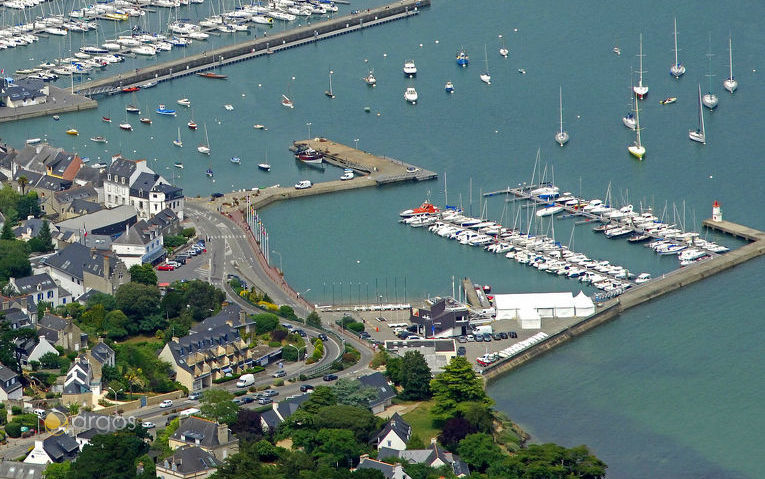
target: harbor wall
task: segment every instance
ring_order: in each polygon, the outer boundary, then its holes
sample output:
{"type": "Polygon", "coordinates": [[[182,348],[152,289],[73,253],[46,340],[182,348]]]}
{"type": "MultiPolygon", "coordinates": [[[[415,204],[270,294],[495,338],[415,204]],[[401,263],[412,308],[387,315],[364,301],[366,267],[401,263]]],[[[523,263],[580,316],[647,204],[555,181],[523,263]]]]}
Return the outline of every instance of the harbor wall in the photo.
{"type": "Polygon", "coordinates": [[[70,93],[68,89],[62,89],[49,85],[50,94],[47,102],[36,105],[32,105],[24,107],[14,108],[4,107],[0,108],[0,123],[15,121],[44,116],[47,116],[96,108],[98,104],[95,100],[79,95],[70,93]]]}

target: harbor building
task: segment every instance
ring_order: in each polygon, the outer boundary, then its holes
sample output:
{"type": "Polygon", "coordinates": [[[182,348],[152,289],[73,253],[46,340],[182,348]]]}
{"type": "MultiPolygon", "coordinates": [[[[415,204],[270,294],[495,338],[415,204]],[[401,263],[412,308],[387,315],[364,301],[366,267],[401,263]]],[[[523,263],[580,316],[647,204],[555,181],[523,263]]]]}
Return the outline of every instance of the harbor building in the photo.
{"type": "Polygon", "coordinates": [[[595,308],[593,301],[581,292],[575,298],[572,292],[564,292],[560,293],[536,293],[514,294],[498,294],[494,296],[495,320],[516,319],[522,329],[541,329],[541,319],[584,317],[594,314],[595,308]]]}

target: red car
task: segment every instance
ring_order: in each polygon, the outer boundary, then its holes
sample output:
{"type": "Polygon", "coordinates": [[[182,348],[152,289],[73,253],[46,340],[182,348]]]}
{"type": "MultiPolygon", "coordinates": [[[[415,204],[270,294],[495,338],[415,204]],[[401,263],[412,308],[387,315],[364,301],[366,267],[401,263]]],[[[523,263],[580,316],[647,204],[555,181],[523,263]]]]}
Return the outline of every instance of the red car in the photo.
{"type": "Polygon", "coordinates": [[[166,264],[162,264],[157,267],[157,270],[162,271],[172,271],[176,268],[174,266],[166,264]]]}

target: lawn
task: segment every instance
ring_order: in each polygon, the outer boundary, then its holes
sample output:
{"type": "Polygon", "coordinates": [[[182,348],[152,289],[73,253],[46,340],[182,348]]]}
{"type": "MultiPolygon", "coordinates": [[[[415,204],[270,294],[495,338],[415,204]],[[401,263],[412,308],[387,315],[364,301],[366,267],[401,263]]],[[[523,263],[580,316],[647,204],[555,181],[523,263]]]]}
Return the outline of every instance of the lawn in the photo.
{"type": "Polygon", "coordinates": [[[433,404],[433,401],[428,401],[426,402],[422,402],[415,408],[402,416],[405,421],[412,427],[412,433],[417,435],[425,444],[429,444],[431,438],[436,437],[441,431],[433,427],[432,420],[429,412],[433,404]]]}

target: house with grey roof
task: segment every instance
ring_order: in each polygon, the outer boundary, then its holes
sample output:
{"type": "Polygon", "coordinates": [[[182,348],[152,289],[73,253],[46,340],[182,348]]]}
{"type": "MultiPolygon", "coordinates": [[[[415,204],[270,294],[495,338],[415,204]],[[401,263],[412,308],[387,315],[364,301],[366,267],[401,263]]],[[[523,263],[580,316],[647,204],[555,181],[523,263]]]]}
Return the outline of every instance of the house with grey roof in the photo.
{"type": "Polygon", "coordinates": [[[25,78],[12,81],[2,79],[0,91],[0,101],[3,106],[10,108],[17,108],[46,103],[49,95],[49,85],[42,80],[34,78],[25,78]]]}
{"type": "Polygon", "coordinates": [[[43,301],[52,303],[54,307],[71,303],[73,299],[72,294],[57,284],[48,273],[42,273],[20,278],[9,278],[9,284],[20,294],[30,296],[38,303],[43,301]]]}
{"type": "Polygon", "coordinates": [[[76,184],[69,189],[56,192],[50,197],[48,197],[44,205],[44,211],[49,216],[57,216],[62,219],[67,219],[71,217],[78,216],[68,212],[71,206],[74,201],[84,201],[98,204],[99,197],[98,193],[92,185],[87,185],[81,186],[76,184]]]}
{"type": "Polygon", "coordinates": [[[104,181],[104,203],[107,208],[122,205],[127,205],[132,204],[130,200],[130,188],[141,173],[155,173],[148,167],[146,159],[134,160],[128,159],[120,155],[114,159],[107,169],[104,181]]]}
{"type": "Polygon", "coordinates": [[[406,445],[411,436],[412,430],[410,425],[404,421],[402,417],[396,412],[391,417],[380,432],[370,441],[379,450],[382,448],[397,450],[402,450],[406,449],[406,445]]]}
{"type": "Polygon", "coordinates": [[[373,373],[359,377],[358,380],[363,386],[373,388],[378,396],[370,400],[368,405],[374,414],[380,413],[390,406],[393,398],[397,395],[396,391],[383,374],[378,371],[373,373]]]}
{"type": "Polygon", "coordinates": [[[20,338],[15,341],[17,353],[20,355],[20,362],[23,369],[31,369],[31,362],[35,361],[39,362],[41,357],[48,353],[52,353],[58,356],[59,354],[57,349],[49,342],[45,336],[41,336],[34,338],[30,338],[24,339],[20,338]]]}
{"type": "Polygon", "coordinates": [[[126,230],[126,232],[112,242],[112,250],[119,259],[129,268],[134,265],[149,264],[154,264],[160,262],[165,257],[166,253],[164,249],[164,241],[161,229],[155,225],[151,225],[144,220],[139,220],[136,224],[126,230]]]}
{"type": "Polygon", "coordinates": [[[44,440],[36,440],[34,447],[24,460],[25,463],[40,464],[58,463],[74,460],[79,452],[79,447],[75,439],[66,433],[56,434],[50,436],[44,440]]]}
{"type": "Polygon", "coordinates": [[[226,424],[219,424],[213,421],[193,416],[181,418],[178,427],[174,434],[169,438],[169,446],[173,451],[185,446],[196,446],[212,454],[216,459],[223,461],[229,456],[238,452],[239,446],[238,440],[233,434],[226,424]]]}
{"type": "Polygon", "coordinates": [[[0,311],[4,315],[2,318],[3,322],[7,324],[11,330],[15,330],[26,327],[34,327],[34,319],[29,313],[17,307],[12,307],[5,310],[0,311]]]}
{"type": "Polygon", "coordinates": [[[446,450],[442,447],[433,439],[429,447],[425,449],[409,450],[398,450],[385,448],[381,448],[378,453],[378,458],[382,460],[393,458],[399,458],[413,464],[423,464],[429,467],[436,468],[448,465],[452,470],[456,477],[463,477],[470,474],[468,465],[456,455],[446,450]]]}
{"type": "Polygon", "coordinates": [[[82,165],[75,176],[74,181],[77,185],[83,186],[88,184],[94,187],[99,194],[99,201],[103,201],[104,197],[104,191],[103,187],[105,174],[105,169],[95,168],[86,165],[82,165]]]}
{"type": "Polygon", "coordinates": [[[87,235],[105,235],[115,238],[119,235],[124,233],[127,227],[134,225],[138,221],[136,209],[129,205],[125,205],[108,209],[101,209],[56,223],[57,228],[62,232],[74,232],[80,240],[87,235]]]}
{"type": "Polygon", "coordinates": [[[2,461],[0,464],[0,479],[42,479],[44,470],[46,466],[41,464],[31,464],[13,461],[2,461]]]}
{"type": "Polygon", "coordinates": [[[410,479],[410,477],[405,473],[401,464],[390,464],[378,460],[372,459],[367,455],[363,455],[360,459],[359,463],[356,469],[372,469],[380,471],[386,479],[410,479]]]}
{"type": "Polygon", "coordinates": [[[23,395],[23,389],[18,374],[9,368],[1,364],[0,365],[0,401],[15,400],[21,400],[23,395]]]}
{"type": "Polygon", "coordinates": [[[193,446],[185,446],[176,450],[173,455],[156,464],[156,473],[158,478],[165,479],[204,479],[214,473],[221,464],[211,453],[199,447],[193,446]]]}
{"type": "Polygon", "coordinates": [[[91,356],[99,362],[103,366],[107,366],[114,367],[115,363],[116,356],[114,350],[111,348],[101,340],[90,350],[91,356]]]}
{"type": "Polygon", "coordinates": [[[75,199],[65,206],[61,214],[61,216],[65,219],[71,218],[94,213],[103,210],[104,208],[100,203],[93,201],[89,201],[86,199],[75,199]]]}
{"type": "Polygon", "coordinates": [[[45,337],[47,341],[55,346],[59,346],[67,350],[74,351],[79,351],[87,346],[87,337],[78,326],[74,324],[72,320],[68,318],[63,318],[46,312],[43,317],[38,321],[37,326],[39,335],[45,337]]]}
{"type": "Polygon", "coordinates": [[[112,295],[120,285],[130,281],[128,269],[111,251],[102,251],[89,248],[79,243],[73,243],[43,259],[38,267],[34,268],[36,273],[47,272],[62,287],[71,292],[74,297],[81,297],[87,290],[94,289],[112,295]]]}

